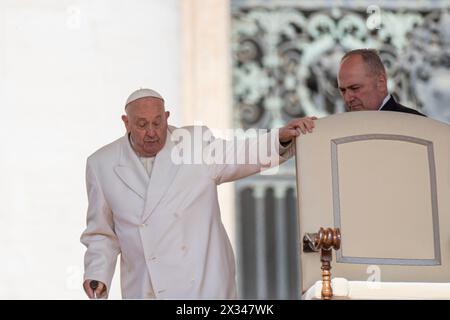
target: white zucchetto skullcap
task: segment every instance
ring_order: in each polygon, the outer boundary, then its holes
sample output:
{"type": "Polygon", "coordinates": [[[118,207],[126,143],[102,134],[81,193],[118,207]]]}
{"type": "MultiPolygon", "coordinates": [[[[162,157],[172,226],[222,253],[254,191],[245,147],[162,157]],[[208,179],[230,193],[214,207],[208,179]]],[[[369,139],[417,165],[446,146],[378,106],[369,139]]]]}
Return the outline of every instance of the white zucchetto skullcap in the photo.
{"type": "Polygon", "coordinates": [[[126,108],[128,104],[138,99],[147,97],[151,97],[158,98],[164,101],[164,100],[161,95],[157,92],[151,89],[147,89],[143,88],[145,89],[139,89],[133,92],[128,98],[126,102],[125,107],[126,108]]]}

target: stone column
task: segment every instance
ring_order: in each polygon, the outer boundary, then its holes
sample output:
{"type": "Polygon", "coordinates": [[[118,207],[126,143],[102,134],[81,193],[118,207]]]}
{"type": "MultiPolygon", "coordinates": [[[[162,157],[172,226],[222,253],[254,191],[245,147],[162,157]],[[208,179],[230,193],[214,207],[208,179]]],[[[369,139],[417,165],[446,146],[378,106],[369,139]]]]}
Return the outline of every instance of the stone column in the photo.
{"type": "MultiPolygon", "coordinates": [[[[224,130],[232,128],[231,66],[230,30],[230,4],[228,0],[216,0],[212,1],[198,0],[180,0],[181,10],[182,56],[182,106],[183,114],[182,125],[202,124],[214,129],[224,130]]],[[[219,187],[219,200],[224,224],[234,248],[235,248],[235,226],[234,189],[233,184],[227,183],[219,187]]]]}
{"type": "Polygon", "coordinates": [[[267,299],[268,286],[267,285],[268,280],[267,271],[267,263],[266,259],[267,255],[267,247],[266,240],[267,242],[266,229],[266,219],[265,198],[266,186],[263,184],[254,185],[255,212],[256,236],[255,246],[256,254],[256,291],[258,299],[267,299]]]}

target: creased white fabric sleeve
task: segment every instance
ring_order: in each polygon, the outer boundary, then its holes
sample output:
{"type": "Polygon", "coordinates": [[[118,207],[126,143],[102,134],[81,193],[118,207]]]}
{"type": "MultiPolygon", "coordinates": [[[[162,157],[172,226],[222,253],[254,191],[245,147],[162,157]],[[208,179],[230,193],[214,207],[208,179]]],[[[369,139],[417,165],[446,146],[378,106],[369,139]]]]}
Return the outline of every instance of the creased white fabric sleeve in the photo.
{"type": "Polygon", "coordinates": [[[87,226],[81,237],[81,241],[87,248],[84,259],[85,269],[84,280],[89,279],[97,280],[103,282],[107,287],[108,294],[116,265],[117,257],[120,252],[120,247],[114,228],[112,212],[107,203],[100,185],[91,164],[88,159],[86,167],[86,183],[88,199],[87,222],[87,226]]]}
{"type": "Polygon", "coordinates": [[[262,171],[275,167],[284,162],[294,155],[294,142],[285,147],[281,147],[278,136],[278,130],[274,129],[266,133],[244,139],[240,139],[238,142],[219,139],[213,139],[211,143],[205,148],[204,152],[211,153],[210,149],[213,148],[220,150],[224,150],[224,154],[222,158],[216,157],[210,167],[210,174],[217,184],[237,180],[262,171]]]}

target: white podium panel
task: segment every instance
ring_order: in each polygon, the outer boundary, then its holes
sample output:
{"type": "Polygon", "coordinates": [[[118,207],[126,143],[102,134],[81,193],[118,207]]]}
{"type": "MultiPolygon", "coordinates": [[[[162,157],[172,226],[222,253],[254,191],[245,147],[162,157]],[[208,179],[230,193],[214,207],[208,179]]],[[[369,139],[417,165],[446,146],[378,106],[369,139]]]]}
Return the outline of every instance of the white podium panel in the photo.
{"type": "MultiPolygon", "coordinates": [[[[373,300],[377,299],[388,300],[410,300],[417,299],[450,300],[450,283],[399,282],[382,282],[360,281],[349,281],[343,278],[334,278],[331,283],[333,290],[333,299],[352,300],[373,300]]],[[[322,285],[322,281],[318,281],[303,295],[302,299],[309,300],[318,300],[322,299],[321,295],[322,285]]]]}
{"type": "MultiPolygon", "coordinates": [[[[364,111],[338,114],[317,120],[314,132],[296,140],[297,153],[296,157],[299,224],[299,236],[301,242],[305,233],[315,233],[322,227],[341,228],[341,248],[334,253],[331,272],[333,277],[342,277],[348,280],[392,282],[450,282],[450,126],[434,120],[414,115],[395,112],[364,111]]],[[[304,292],[321,278],[320,252],[305,253],[301,249],[302,288],[304,292]]]]}

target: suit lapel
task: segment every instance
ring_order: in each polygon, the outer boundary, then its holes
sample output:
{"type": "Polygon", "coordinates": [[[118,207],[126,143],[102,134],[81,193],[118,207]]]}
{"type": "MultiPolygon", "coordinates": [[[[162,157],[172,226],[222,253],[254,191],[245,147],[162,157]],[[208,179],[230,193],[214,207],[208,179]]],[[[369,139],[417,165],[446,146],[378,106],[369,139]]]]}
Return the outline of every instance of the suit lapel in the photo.
{"type": "Polygon", "coordinates": [[[129,142],[127,133],[121,140],[121,150],[120,154],[119,163],[114,169],[115,172],[119,177],[126,185],[143,199],[145,199],[146,190],[149,182],[149,178],[147,173],[144,168],[139,159],[133,150],[129,142]]]}
{"type": "Polygon", "coordinates": [[[173,142],[171,140],[170,132],[169,130],[165,145],[161,151],[156,156],[152,171],[151,176],[146,195],[146,201],[143,214],[143,221],[147,220],[151,216],[161,199],[167,191],[170,185],[171,185],[180,166],[173,163],[171,156],[172,150],[174,146],[173,142]]]}
{"type": "Polygon", "coordinates": [[[390,97],[386,103],[380,110],[385,111],[394,111],[395,109],[398,105],[396,101],[395,100],[391,94],[390,97]]]}

